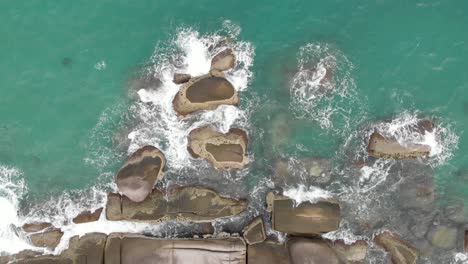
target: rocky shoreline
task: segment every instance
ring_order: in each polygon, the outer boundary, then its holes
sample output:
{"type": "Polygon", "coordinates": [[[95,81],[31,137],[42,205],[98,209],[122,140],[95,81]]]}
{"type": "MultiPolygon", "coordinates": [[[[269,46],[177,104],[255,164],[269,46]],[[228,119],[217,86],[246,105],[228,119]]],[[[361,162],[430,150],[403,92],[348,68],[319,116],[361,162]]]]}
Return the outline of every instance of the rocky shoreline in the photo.
{"type": "MultiPolygon", "coordinates": [[[[348,244],[341,240],[329,240],[321,235],[339,230],[343,217],[343,204],[335,198],[326,198],[298,203],[280,191],[272,190],[264,198],[264,214],[259,213],[238,233],[215,232],[212,223],[217,220],[237,216],[246,211],[249,205],[245,197],[226,197],[216,190],[202,186],[173,186],[163,190],[155,187],[164,177],[166,159],[163,152],[154,146],[146,145],[134,152],[116,173],[115,180],[119,193],[108,193],[106,206],[93,211],[84,211],[73,218],[72,222],[77,225],[94,222],[103,216],[108,221],[124,221],[154,225],[170,221],[200,224],[202,232],[192,237],[160,238],[131,233],[90,233],[81,237],[75,236],[70,239],[68,248],[58,255],[44,255],[40,252],[26,250],[14,255],[0,257],[0,264],[7,263],[41,264],[50,263],[104,264],[163,263],[216,263],[235,264],[250,263],[311,264],[334,263],[366,263],[366,257],[371,247],[376,247],[385,252],[393,264],[417,263],[419,258],[426,254],[424,248],[455,249],[461,243],[466,252],[468,245],[468,234],[463,227],[431,223],[432,217],[419,232],[416,224],[410,232],[420,236],[422,244],[413,244],[406,241],[396,232],[383,229],[368,240],[358,240],[348,244]],[[286,240],[278,239],[275,233],[286,235],[286,240]],[[464,232],[461,238],[460,229],[464,232]]],[[[232,50],[227,48],[213,57],[209,74],[195,77],[182,73],[174,74],[174,83],[181,85],[173,101],[174,111],[182,118],[198,111],[210,111],[221,105],[239,105],[239,93],[222,73],[235,67],[236,59],[232,50]]],[[[249,136],[247,132],[236,127],[224,134],[209,126],[193,129],[189,134],[187,150],[193,157],[207,160],[216,170],[243,169],[249,162],[248,148],[249,136]]],[[[429,155],[431,146],[409,142],[403,143],[391,138],[386,138],[376,130],[368,139],[367,150],[369,155],[376,159],[408,159],[423,158],[429,155]]],[[[46,222],[26,223],[19,231],[26,235],[33,246],[54,251],[64,235],[63,231],[46,222]]],[[[417,186],[401,193],[409,212],[418,213],[422,207],[433,203],[433,190],[420,182],[417,186]]],[[[330,181],[330,164],[325,159],[316,159],[312,161],[302,160],[310,177],[315,183],[326,184],[330,181]]],[[[298,182],[289,172],[283,160],[275,162],[273,177],[276,182],[298,182]]],[[[425,133],[435,126],[427,119],[421,126],[419,133],[425,133]]]]}

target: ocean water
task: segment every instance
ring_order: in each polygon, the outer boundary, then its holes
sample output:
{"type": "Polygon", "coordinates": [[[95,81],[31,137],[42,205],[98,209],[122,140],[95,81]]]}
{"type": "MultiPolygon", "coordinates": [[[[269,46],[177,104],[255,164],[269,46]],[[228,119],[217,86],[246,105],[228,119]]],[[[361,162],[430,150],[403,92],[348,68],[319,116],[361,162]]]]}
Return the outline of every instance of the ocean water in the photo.
{"type": "MultiPolygon", "coordinates": [[[[99,207],[104,200],[106,191],[115,189],[113,175],[127,155],[145,144],[153,144],[162,149],[168,158],[168,169],[162,187],[178,184],[200,184],[213,187],[229,195],[249,198],[252,207],[245,217],[218,221],[215,226],[217,230],[243,223],[251,216],[262,212],[263,198],[267,189],[279,187],[273,176],[278,160],[285,160],[303,180],[300,160],[318,157],[329,160],[332,168],[332,182],[326,185],[312,186],[305,180],[287,188],[287,192],[298,201],[313,200],[318,196],[333,195],[347,204],[343,229],[329,237],[342,238],[363,237],[369,239],[377,229],[361,230],[356,222],[382,218],[387,229],[402,223],[387,215],[397,215],[398,207],[392,198],[405,174],[418,174],[420,166],[429,171],[439,210],[452,206],[463,215],[468,205],[468,140],[464,132],[468,129],[468,33],[468,3],[464,1],[271,1],[142,1],[81,1],[69,2],[43,1],[1,1],[0,6],[0,73],[0,206],[7,216],[0,221],[0,251],[15,252],[30,246],[10,228],[34,219],[47,219],[67,230],[66,236],[100,228],[98,224],[78,228],[64,223],[82,209],[99,207]],[[232,47],[238,59],[237,67],[227,73],[227,77],[241,93],[240,108],[225,106],[184,119],[178,118],[172,110],[171,101],[179,87],[171,82],[173,72],[185,72],[196,75],[208,72],[211,57],[227,46],[232,47]],[[205,162],[190,158],[185,148],[190,130],[210,123],[223,132],[232,127],[242,127],[250,133],[250,166],[239,172],[216,172],[205,162]],[[414,141],[431,145],[431,157],[408,165],[390,161],[374,161],[365,154],[365,139],[377,128],[403,142],[414,141]],[[411,132],[420,117],[432,118],[436,125],[434,131],[423,136],[411,132]],[[365,162],[361,168],[352,167],[357,162],[365,162]],[[328,77],[332,82],[323,84],[328,77]]],[[[149,227],[114,224],[108,231],[145,230],[149,227]]],[[[159,227],[150,230],[160,236],[177,234],[177,224],[173,232],[159,233],[159,227]]]]}

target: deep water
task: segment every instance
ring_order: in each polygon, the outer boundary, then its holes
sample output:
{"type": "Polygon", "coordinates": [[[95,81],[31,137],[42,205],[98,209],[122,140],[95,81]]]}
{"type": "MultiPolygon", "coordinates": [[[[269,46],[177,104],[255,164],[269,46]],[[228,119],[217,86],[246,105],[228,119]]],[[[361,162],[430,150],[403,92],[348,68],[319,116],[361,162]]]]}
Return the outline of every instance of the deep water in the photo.
{"type": "MultiPolygon", "coordinates": [[[[168,155],[168,169],[162,187],[178,184],[198,184],[211,186],[228,195],[248,198],[252,205],[247,218],[227,220],[216,225],[219,231],[236,231],[249,217],[262,212],[264,194],[270,189],[317,186],[326,189],[339,199],[349,202],[345,209],[346,229],[355,236],[371,237],[373,232],[381,228],[392,228],[401,233],[409,232],[403,226],[414,220],[399,202],[400,184],[406,180],[429,181],[435,192],[436,210],[446,219],[448,208],[462,215],[461,223],[467,222],[468,212],[468,138],[464,132],[468,129],[468,44],[468,2],[460,0],[448,1],[224,1],[140,1],[0,1],[0,73],[0,199],[0,206],[9,206],[10,220],[0,223],[0,242],[12,235],[1,228],[33,218],[47,218],[58,223],[63,223],[63,214],[73,214],[80,209],[99,205],[106,190],[114,189],[113,175],[128,154],[144,144],[155,144],[168,155]],[[183,70],[194,75],[205,73],[209,68],[209,59],[226,38],[235,45],[234,50],[240,59],[237,68],[227,76],[241,92],[240,108],[223,107],[212,113],[203,113],[182,121],[171,113],[170,102],[178,87],[170,82],[174,71],[183,70]],[[206,162],[190,159],[185,149],[186,137],[190,129],[211,123],[223,131],[232,126],[244,127],[250,134],[250,164],[245,170],[222,172],[212,170],[206,162]],[[402,138],[412,138],[404,124],[415,124],[417,116],[431,118],[436,125],[435,138],[419,138],[435,148],[428,159],[406,162],[379,162],[367,157],[365,150],[366,137],[376,128],[383,128],[382,120],[398,120],[392,126],[402,138]],[[310,182],[301,162],[312,158],[328,159],[332,174],[329,184],[310,182]],[[298,180],[284,187],[274,181],[279,161],[289,164],[298,180]],[[331,85],[318,89],[311,71],[322,66],[333,72],[331,85]],[[380,222],[370,229],[358,225],[364,223],[380,222]]],[[[442,257],[446,261],[458,250],[453,250],[442,257]]]]}

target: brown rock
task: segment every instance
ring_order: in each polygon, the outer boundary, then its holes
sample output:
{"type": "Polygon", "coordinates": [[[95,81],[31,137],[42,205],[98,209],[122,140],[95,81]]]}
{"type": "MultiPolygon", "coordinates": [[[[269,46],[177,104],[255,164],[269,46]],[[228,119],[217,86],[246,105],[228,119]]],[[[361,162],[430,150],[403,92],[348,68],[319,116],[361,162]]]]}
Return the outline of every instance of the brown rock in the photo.
{"type": "Polygon", "coordinates": [[[184,116],[193,112],[204,110],[214,110],[220,105],[237,105],[239,102],[239,98],[238,93],[230,82],[224,78],[224,74],[221,72],[213,71],[208,74],[193,78],[182,86],[176,95],[173,101],[174,110],[180,115],[184,116]]]}
{"type": "Polygon", "coordinates": [[[88,210],[89,211],[86,211],[82,212],[72,219],[73,223],[78,224],[98,221],[103,210],[103,208],[99,208],[92,212],[88,210]]]}
{"type": "Polygon", "coordinates": [[[368,242],[361,240],[362,241],[357,241],[349,245],[345,244],[342,240],[336,240],[338,241],[329,242],[330,247],[334,250],[343,263],[350,264],[364,264],[367,253],[368,247],[368,242]]]}
{"type": "Polygon", "coordinates": [[[465,230],[464,235],[464,251],[467,252],[468,252],[468,230],[465,230]]]}
{"type": "Polygon", "coordinates": [[[374,242],[378,245],[383,248],[390,253],[393,264],[415,264],[417,260],[419,255],[419,251],[415,247],[411,245],[407,242],[403,240],[398,236],[393,234],[388,231],[385,231],[374,237],[374,242]]]}
{"type": "Polygon", "coordinates": [[[28,223],[23,225],[22,228],[26,233],[32,233],[40,231],[52,227],[52,225],[51,223],[43,222],[36,222],[34,223],[28,223]]]}
{"type": "Polygon", "coordinates": [[[163,175],[162,171],[163,171],[166,161],[164,155],[160,150],[153,146],[144,146],[135,152],[123,165],[116,175],[116,182],[120,192],[122,193],[134,202],[141,202],[146,198],[153,188],[156,182],[157,181],[162,179],[163,175]]]}
{"type": "Polygon", "coordinates": [[[436,226],[432,226],[432,227],[428,232],[427,236],[427,240],[434,246],[444,249],[452,249],[456,247],[458,232],[457,228],[448,226],[438,225],[436,226]]]}
{"type": "Polygon", "coordinates": [[[289,249],[291,261],[292,264],[325,264],[323,263],[332,264],[340,264],[340,260],[336,254],[329,246],[325,241],[318,239],[292,238],[294,239],[289,240],[287,244],[289,249]]]}
{"type": "Polygon", "coordinates": [[[209,127],[203,127],[191,131],[189,135],[189,144],[188,149],[194,158],[200,157],[205,159],[212,163],[215,168],[220,169],[233,168],[242,169],[249,161],[247,154],[248,135],[242,130],[233,128],[226,134],[221,133],[209,127]]]}
{"type": "Polygon", "coordinates": [[[273,213],[272,217],[273,225],[273,229],[279,231],[290,234],[295,235],[314,236],[333,231],[338,229],[341,219],[340,207],[338,203],[330,201],[322,201],[312,204],[309,202],[304,202],[296,206],[292,199],[282,199],[275,199],[273,203],[273,213]]]}
{"type": "Polygon", "coordinates": [[[266,238],[266,234],[262,217],[260,216],[254,219],[243,231],[243,236],[248,245],[263,242],[266,238]]]}
{"type": "Polygon", "coordinates": [[[289,254],[288,250],[285,245],[281,244],[271,241],[264,241],[264,242],[253,244],[248,246],[248,259],[247,263],[262,264],[289,264],[291,263],[289,259],[289,254]]]}
{"type": "Polygon", "coordinates": [[[108,193],[107,197],[106,212],[106,219],[114,221],[117,221],[122,220],[122,211],[121,200],[122,198],[120,194],[116,193],[108,193]]]}
{"type": "Polygon", "coordinates": [[[191,79],[191,75],[190,74],[186,74],[176,73],[174,75],[173,82],[176,84],[182,84],[187,82],[191,79]]]}
{"type": "Polygon", "coordinates": [[[381,158],[392,158],[396,159],[409,158],[415,158],[429,155],[431,150],[430,146],[426,145],[418,144],[409,144],[405,146],[400,144],[395,140],[391,140],[384,137],[380,134],[378,132],[374,132],[371,136],[369,140],[368,149],[368,153],[373,156],[381,158]]]}
{"type": "Polygon", "coordinates": [[[63,235],[63,232],[59,229],[52,229],[54,230],[50,230],[40,233],[35,233],[30,235],[30,239],[32,244],[37,247],[46,247],[52,249],[53,249],[59,244],[61,239],[63,235]]]}
{"type": "Polygon", "coordinates": [[[121,262],[120,250],[121,248],[121,240],[124,235],[125,234],[119,233],[113,233],[108,236],[105,246],[104,254],[105,264],[113,264],[115,263],[120,264],[121,262]]]}
{"type": "Polygon", "coordinates": [[[235,66],[235,62],[236,60],[234,55],[232,49],[229,48],[222,51],[213,57],[212,61],[211,62],[211,70],[225,71],[230,69],[234,67],[235,66]]]}
{"type": "Polygon", "coordinates": [[[151,222],[159,222],[174,219],[179,221],[206,222],[219,218],[231,216],[239,214],[247,208],[247,202],[244,200],[239,200],[223,197],[212,190],[201,187],[192,187],[177,187],[166,193],[156,189],[141,203],[136,203],[123,196],[122,201],[122,214],[118,217],[107,219],[112,220],[117,219],[122,220],[151,222]]]}
{"type": "Polygon", "coordinates": [[[14,255],[0,256],[0,264],[4,264],[11,263],[12,261],[24,259],[31,258],[41,255],[41,253],[36,251],[28,250],[24,250],[14,255]]]}

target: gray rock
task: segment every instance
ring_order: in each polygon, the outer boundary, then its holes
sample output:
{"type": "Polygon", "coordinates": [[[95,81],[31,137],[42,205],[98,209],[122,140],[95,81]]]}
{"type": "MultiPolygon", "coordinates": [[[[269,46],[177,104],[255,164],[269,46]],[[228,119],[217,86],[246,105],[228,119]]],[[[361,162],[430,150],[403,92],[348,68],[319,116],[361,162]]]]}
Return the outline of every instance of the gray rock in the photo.
{"type": "Polygon", "coordinates": [[[122,193],[134,202],[141,202],[146,198],[153,188],[157,180],[161,180],[163,176],[162,172],[165,166],[166,160],[162,152],[154,146],[144,146],[132,154],[117,173],[116,178],[116,182],[120,192],[122,193]]]}

